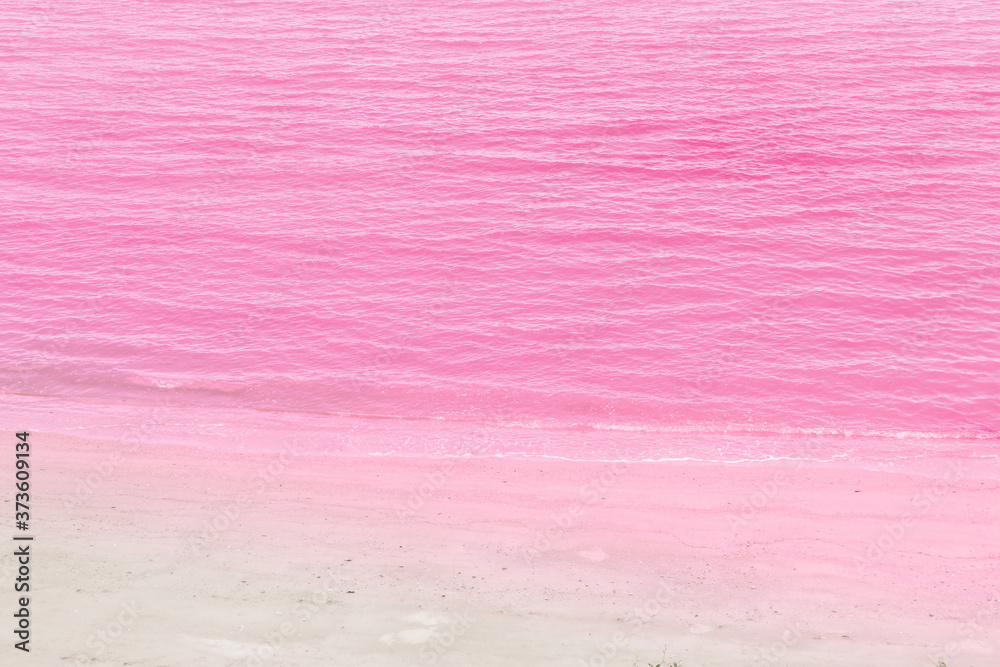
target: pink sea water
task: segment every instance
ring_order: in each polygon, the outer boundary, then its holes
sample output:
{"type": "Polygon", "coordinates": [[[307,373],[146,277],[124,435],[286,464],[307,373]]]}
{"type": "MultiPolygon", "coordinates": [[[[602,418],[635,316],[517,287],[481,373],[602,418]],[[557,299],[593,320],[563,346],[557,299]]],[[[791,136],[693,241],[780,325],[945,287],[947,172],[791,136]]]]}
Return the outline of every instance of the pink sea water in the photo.
{"type": "Polygon", "coordinates": [[[137,412],[156,410],[152,425],[242,448],[254,422],[276,431],[293,423],[314,451],[514,454],[604,459],[695,458],[735,460],[794,455],[888,461],[945,454],[991,458],[1000,452],[1000,5],[990,1],[846,2],[384,2],[172,2],[138,5],[85,2],[3,6],[0,27],[0,271],[0,381],[9,429],[47,426],[86,433],[138,424],[137,412]]]}

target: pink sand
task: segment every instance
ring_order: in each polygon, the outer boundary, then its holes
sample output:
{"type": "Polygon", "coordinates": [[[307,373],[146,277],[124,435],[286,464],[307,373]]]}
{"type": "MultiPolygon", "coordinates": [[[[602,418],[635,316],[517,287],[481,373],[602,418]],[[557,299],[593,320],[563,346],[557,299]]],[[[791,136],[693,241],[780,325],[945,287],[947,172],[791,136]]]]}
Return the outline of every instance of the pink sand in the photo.
{"type": "Polygon", "coordinates": [[[457,459],[233,456],[147,446],[140,455],[123,451],[120,444],[37,434],[40,570],[46,573],[39,586],[37,616],[46,620],[36,642],[44,660],[97,658],[110,664],[345,665],[624,665],[666,654],[689,667],[763,664],[922,666],[943,655],[950,667],[985,665],[996,659],[996,606],[1000,593],[999,482],[965,476],[953,479],[786,464],[723,465],[668,463],[612,464],[519,459],[457,459]]]}

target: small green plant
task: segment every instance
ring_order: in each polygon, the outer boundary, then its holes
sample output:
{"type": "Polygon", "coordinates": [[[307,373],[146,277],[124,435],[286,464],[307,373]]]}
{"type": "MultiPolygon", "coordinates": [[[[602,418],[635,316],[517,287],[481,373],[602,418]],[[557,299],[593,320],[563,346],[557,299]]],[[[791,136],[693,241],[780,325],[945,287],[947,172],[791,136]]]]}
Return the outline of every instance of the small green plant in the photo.
{"type": "Polygon", "coordinates": [[[937,667],[947,667],[946,663],[944,661],[940,661],[937,663],[937,667]]]}

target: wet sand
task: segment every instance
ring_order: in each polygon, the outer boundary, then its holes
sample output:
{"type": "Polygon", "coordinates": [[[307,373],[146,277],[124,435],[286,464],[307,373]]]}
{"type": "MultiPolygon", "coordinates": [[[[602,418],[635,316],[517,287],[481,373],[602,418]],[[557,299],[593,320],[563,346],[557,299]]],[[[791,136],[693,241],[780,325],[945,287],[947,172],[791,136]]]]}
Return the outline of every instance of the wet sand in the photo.
{"type": "MultiPolygon", "coordinates": [[[[976,478],[973,462],[942,463],[933,477],[864,470],[844,466],[804,467],[791,462],[737,465],[682,463],[598,463],[549,460],[225,455],[184,448],[126,448],[122,443],[34,433],[33,660],[49,665],[553,665],[618,665],[677,660],[686,667],[752,665],[935,665],[982,667],[998,660],[1000,603],[1000,482],[976,478]]],[[[4,589],[12,580],[12,559],[1,560],[4,589]]]]}

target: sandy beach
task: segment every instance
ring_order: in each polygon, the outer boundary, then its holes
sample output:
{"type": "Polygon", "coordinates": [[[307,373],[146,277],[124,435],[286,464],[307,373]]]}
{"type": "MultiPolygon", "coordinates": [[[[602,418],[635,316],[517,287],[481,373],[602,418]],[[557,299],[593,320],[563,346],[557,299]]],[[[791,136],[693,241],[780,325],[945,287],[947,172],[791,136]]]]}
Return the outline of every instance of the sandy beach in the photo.
{"type": "MultiPolygon", "coordinates": [[[[223,455],[178,448],[127,450],[119,443],[33,433],[35,477],[32,661],[47,665],[547,665],[558,666],[655,664],[663,653],[687,667],[751,665],[935,665],[982,667],[997,661],[1000,544],[998,483],[971,475],[972,464],[956,462],[933,477],[779,463],[748,465],[664,463],[624,464],[515,459],[441,459],[223,455]]],[[[14,575],[10,556],[2,560],[5,589],[14,575]]]]}

